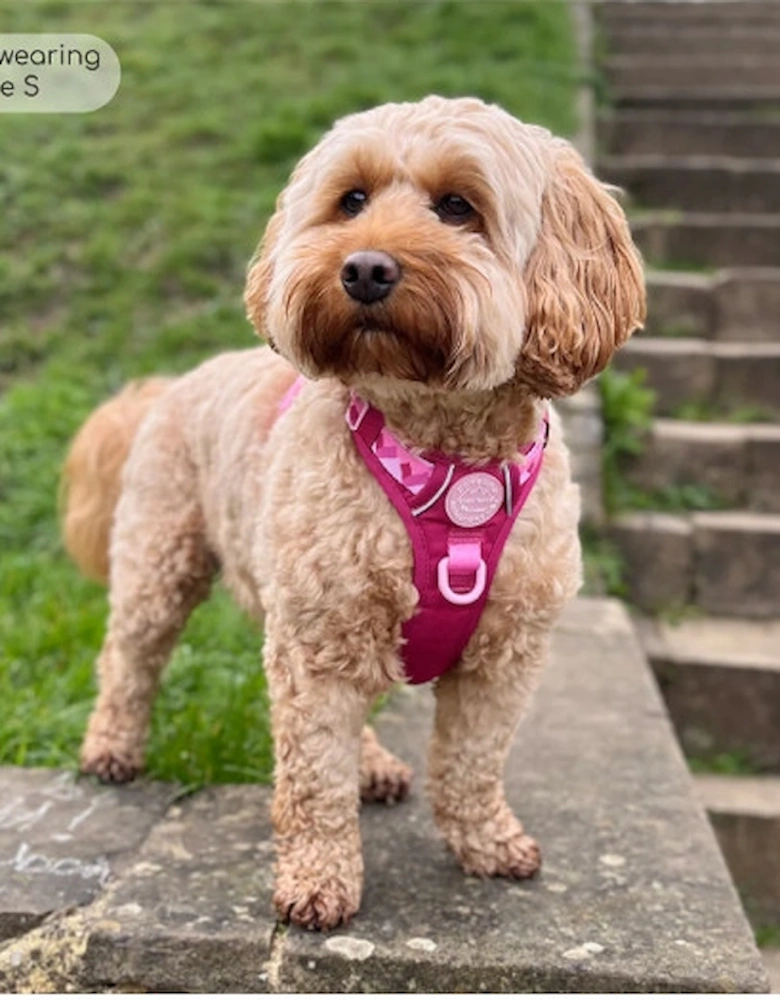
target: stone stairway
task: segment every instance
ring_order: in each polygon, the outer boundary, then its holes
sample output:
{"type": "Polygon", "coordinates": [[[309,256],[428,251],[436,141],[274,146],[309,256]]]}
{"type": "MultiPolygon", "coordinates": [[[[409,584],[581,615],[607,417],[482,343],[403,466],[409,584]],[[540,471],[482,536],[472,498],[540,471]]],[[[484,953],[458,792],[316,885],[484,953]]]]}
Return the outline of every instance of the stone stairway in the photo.
{"type": "Polygon", "coordinates": [[[780,928],[780,89],[780,2],[757,0],[606,0],[595,5],[608,107],[599,114],[599,172],[627,190],[636,238],[649,266],[650,315],[647,329],[619,354],[618,368],[643,368],[656,395],[656,415],[643,453],[625,464],[624,475],[643,494],[650,509],[627,511],[615,518],[612,529],[624,557],[630,601],[645,614],[638,619],[645,649],[654,667],[682,745],[690,756],[708,761],[726,756],[734,769],[757,775],[702,775],[697,783],[754,926],[780,928]],[[695,493],[705,510],[676,509],[695,493]],[[652,510],[653,497],[676,496],[675,504],[652,510]]]}

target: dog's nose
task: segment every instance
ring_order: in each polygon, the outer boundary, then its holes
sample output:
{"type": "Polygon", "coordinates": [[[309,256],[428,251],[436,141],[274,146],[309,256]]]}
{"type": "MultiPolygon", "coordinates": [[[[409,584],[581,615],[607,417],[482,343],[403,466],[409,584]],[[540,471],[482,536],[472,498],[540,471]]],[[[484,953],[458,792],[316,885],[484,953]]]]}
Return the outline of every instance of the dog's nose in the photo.
{"type": "Polygon", "coordinates": [[[388,254],[380,251],[362,250],[349,255],[344,262],[341,272],[341,283],[350,297],[364,304],[370,304],[384,299],[400,279],[400,267],[397,261],[388,254]]]}

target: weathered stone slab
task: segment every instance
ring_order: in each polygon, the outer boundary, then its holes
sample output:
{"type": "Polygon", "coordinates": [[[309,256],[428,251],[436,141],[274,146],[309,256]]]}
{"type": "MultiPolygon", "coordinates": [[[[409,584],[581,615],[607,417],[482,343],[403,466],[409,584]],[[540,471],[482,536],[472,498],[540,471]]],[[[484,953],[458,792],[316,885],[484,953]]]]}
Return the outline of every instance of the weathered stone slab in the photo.
{"type": "Polygon", "coordinates": [[[780,622],[698,617],[674,625],[661,621],[641,621],[642,644],[655,672],[678,736],[688,756],[709,758],[722,753],[739,754],[757,768],[780,770],[780,622]]]}
{"type": "MultiPolygon", "coordinates": [[[[624,611],[615,601],[580,601],[569,611],[555,638],[553,660],[506,768],[509,797],[531,832],[540,839],[545,862],[540,878],[518,884],[465,878],[437,842],[428,809],[417,792],[411,801],[388,812],[376,807],[364,812],[367,872],[364,907],[347,931],[322,937],[292,931],[287,935],[278,972],[279,989],[310,991],[447,992],[753,990],[764,988],[764,973],[709,828],[690,800],[690,781],[624,611]]],[[[405,688],[379,722],[387,744],[424,774],[423,753],[430,722],[430,692],[405,688]]]]}
{"type": "Polygon", "coordinates": [[[741,408],[759,409],[769,415],[780,414],[780,343],[714,342],[692,338],[650,337],[633,338],[615,358],[615,365],[619,370],[644,369],[647,374],[647,384],[656,392],[656,411],[661,414],[672,414],[682,405],[691,401],[707,402],[724,413],[741,408]]]}
{"type": "Polygon", "coordinates": [[[719,405],[750,407],[758,407],[767,415],[780,418],[780,343],[738,343],[718,342],[712,348],[715,361],[715,376],[714,401],[719,405]]]}
{"type": "Polygon", "coordinates": [[[767,159],[748,159],[737,156],[735,151],[733,156],[713,156],[677,157],[662,153],[625,156],[612,156],[600,158],[599,173],[607,180],[629,190],[633,201],[644,207],[701,212],[780,213],[780,162],[767,159]]]}
{"type": "Polygon", "coordinates": [[[780,924],[780,778],[768,776],[754,777],[734,777],[715,775],[699,775],[696,779],[697,792],[711,819],[723,852],[746,907],[757,926],[780,924]]]}
{"type": "Polygon", "coordinates": [[[613,86],[610,91],[610,97],[619,108],[636,109],[650,108],[668,110],[679,109],[691,112],[745,112],[759,114],[773,114],[780,103],[780,85],[732,85],[725,79],[720,85],[679,87],[659,84],[654,86],[613,86]]]}
{"type": "Polygon", "coordinates": [[[756,511],[780,513],[780,424],[762,424],[749,427],[747,433],[747,480],[749,484],[749,506],[756,511]]]}
{"type": "Polygon", "coordinates": [[[728,341],[756,341],[780,342],[780,270],[768,267],[724,270],[718,274],[714,284],[715,306],[715,335],[717,339],[728,341]]]}
{"type": "Polygon", "coordinates": [[[688,272],[656,271],[646,273],[648,297],[648,316],[645,332],[645,336],[687,337],[708,338],[712,336],[715,321],[714,276],[688,272]]]}
{"type": "Polygon", "coordinates": [[[725,79],[733,87],[780,87],[780,66],[776,59],[752,53],[739,55],[730,50],[726,52],[698,54],[692,52],[672,54],[645,53],[613,54],[603,62],[603,68],[608,80],[619,88],[636,88],[660,86],[680,89],[721,87],[725,79]]]}
{"type": "Polygon", "coordinates": [[[573,477],[580,487],[583,521],[596,526],[603,522],[603,507],[601,473],[601,447],[603,435],[600,398],[594,383],[589,383],[573,396],[564,398],[555,402],[563,420],[564,436],[571,455],[573,477]]]}
{"type": "Polygon", "coordinates": [[[156,992],[265,992],[269,989],[268,968],[275,922],[271,907],[273,856],[269,812],[270,788],[244,785],[208,789],[174,807],[156,827],[124,877],[108,891],[89,936],[82,975],[91,988],[121,985],[138,985],[156,992]]]}
{"type": "Polygon", "coordinates": [[[655,266],[683,266],[687,269],[733,267],[780,267],[780,215],[687,213],[658,211],[641,213],[632,220],[632,230],[635,239],[648,260],[655,266]]]}
{"type": "Polygon", "coordinates": [[[739,616],[749,618],[769,618],[780,616],[780,515],[739,512],[701,512],[693,515],[695,554],[695,586],[696,602],[706,613],[739,616]]]}
{"type": "Polygon", "coordinates": [[[655,155],[661,151],[670,156],[700,156],[737,155],[752,158],[765,157],[780,158],[780,119],[767,117],[759,117],[749,112],[694,112],[676,109],[662,110],[650,108],[613,110],[599,115],[598,128],[601,148],[610,150],[613,155],[655,155]]]}
{"type": "Polygon", "coordinates": [[[656,394],[656,411],[660,414],[669,414],[690,400],[709,400],[713,398],[716,382],[716,358],[710,343],[702,339],[641,337],[630,340],[615,357],[613,363],[618,370],[627,372],[639,367],[645,371],[647,384],[656,394]]]}
{"type": "Polygon", "coordinates": [[[641,25],[616,26],[608,29],[609,51],[623,55],[652,55],[662,57],[678,56],[701,57],[718,57],[727,48],[730,56],[747,56],[759,58],[772,57],[780,48],[780,28],[771,26],[764,28],[744,27],[739,22],[726,25],[719,30],[711,26],[691,27],[684,31],[670,30],[668,23],[655,26],[641,25]]]}
{"type": "Polygon", "coordinates": [[[769,28],[780,29],[780,10],[774,0],[717,0],[713,2],[691,2],[687,0],[629,0],[603,0],[596,8],[599,20],[609,31],[614,27],[654,28],[677,31],[707,27],[719,30],[725,37],[735,28],[769,28]]]}
{"type": "Polygon", "coordinates": [[[622,466],[627,479],[640,489],[651,492],[671,486],[693,485],[707,487],[723,506],[739,506],[750,496],[750,481],[747,475],[748,459],[747,430],[745,425],[689,422],[678,420],[658,419],[653,422],[640,455],[626,457],[622,466]]]}
{"type": "Polygon", "coordinates": [[[106,789],[89,780],[75,781],[71,773],[9,767],[0,769],[0,940],[16,936],[39,923],[51,912],[88,903],[100,893],[111,878],[122,871],[129,855],[140,846],[172,797],[173,789],[159,784],[142,783],[119,789],[106,789]]]}
{"type": "Polygon", "coordinates": [[[694,577],[692,533],[689,518],[650,511],[622,514],[610,523],[610,534],[618,546],[624,563],[628,595],[631,602],[644,610],[655,612],[673,607],[688,605],[692,602],[694,577]]]}

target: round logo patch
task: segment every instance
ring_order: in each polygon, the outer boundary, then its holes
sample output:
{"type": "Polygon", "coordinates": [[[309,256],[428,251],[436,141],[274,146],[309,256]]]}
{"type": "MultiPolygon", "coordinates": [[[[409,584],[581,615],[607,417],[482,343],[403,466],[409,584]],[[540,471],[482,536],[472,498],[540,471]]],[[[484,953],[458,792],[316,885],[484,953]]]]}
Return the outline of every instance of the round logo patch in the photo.
{"type": "Polygon", "coordinates": [[[482,472],[467,474],[450,488],[445,501],[445,510],[450,520],[459,527],[471,528],[486,524],[499,509],[503,501],[504,491],[502,484],[492,475],[482,472]]]}

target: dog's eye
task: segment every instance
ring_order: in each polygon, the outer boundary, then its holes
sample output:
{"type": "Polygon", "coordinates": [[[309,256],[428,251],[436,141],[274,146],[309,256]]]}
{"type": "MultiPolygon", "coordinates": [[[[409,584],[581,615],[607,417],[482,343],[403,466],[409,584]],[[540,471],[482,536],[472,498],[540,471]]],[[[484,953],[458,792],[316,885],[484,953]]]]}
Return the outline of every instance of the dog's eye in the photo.
{"type": "Polygon", "coordinates": [[[433,208],[436,213],[443,222],[451,224],[460,224],[471,220],[475,213],[473,206],[463,197],[453,193],[449,193],[443,196],[433,208]]]}
{"type": "Polygon", "coordinates": [[[367,195],[363,190],[356,189],[350,191],[343,195],[340,202],[340,206],[343,212],[350,217],[355,217],[364,209],[368,200],[367,195]]]}

